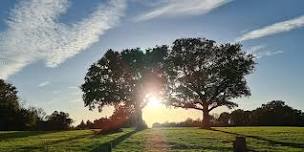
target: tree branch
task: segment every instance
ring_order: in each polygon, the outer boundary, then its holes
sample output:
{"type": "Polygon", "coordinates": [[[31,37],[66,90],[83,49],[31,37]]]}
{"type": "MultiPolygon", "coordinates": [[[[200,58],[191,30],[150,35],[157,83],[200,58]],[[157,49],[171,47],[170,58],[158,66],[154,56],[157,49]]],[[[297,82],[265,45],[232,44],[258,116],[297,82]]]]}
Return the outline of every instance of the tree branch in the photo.
{"type": "Polygon", "coordinates": [[[208,110],[209,112],[216,108],[220,106],[220,105],[215,104],[217,105],[213,106],[209,109],[208,110]]]}
{"type": "Polygon", "coordinates": [[[238,105],[236,103],[226,100],[222,100],[224,101],[219,101],[215,103],[217,104],[213,106],[209,109],[208,110],[209,112],[216,108],[220,106],[227,106],[229,108],[237,107],[238,105]]]}
{"type": "Polygon", "coordinates": [[[175,104],[177,105],[173,104],[171,105],[175,107],[186,108],[187,109],[188,108],[200,110],[202,111],[203,109],[198,107],[194,105],[179,105],[175,104]]]}
{"type": "MultiPolygon", "coordinates": [[[[196,88],[192,85],[194,84],[190,84],[188,85],[184,85],[182,86],[193,92],[197,93],[197,94],[201,100],[202,101],[204,101],[204,97],[200,91],[201,90],[196,90],[196,88]]],[[[202,105],[203,103],[204,102],[197,101],[194,103],[198,103],[202,105]]]]}
{"type": "Polygon", "coordinates": [[[223,91],[228,87],[225,85],[226,80],[225,82],[225,80],[221,82],[216,88],[216,90],[211,98],[209,98],[208,102],[211,101],[212,101],[223,91]]]}

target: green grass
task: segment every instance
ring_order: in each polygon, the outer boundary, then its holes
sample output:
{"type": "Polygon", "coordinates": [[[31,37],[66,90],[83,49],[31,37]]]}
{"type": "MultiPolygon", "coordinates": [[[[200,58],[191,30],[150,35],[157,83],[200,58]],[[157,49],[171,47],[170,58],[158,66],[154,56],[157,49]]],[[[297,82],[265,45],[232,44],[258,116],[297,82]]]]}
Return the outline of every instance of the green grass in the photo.
{"type": "Polygon", "coordinates": [[[149,129],[135,133],[132,129],[126,129],[122,132],[109,135],[102,135],[94,136],[93,132],[88,130],[78,131],[50,132],[0,132],[0,151],[6,152],[31,151],[45,151],[46,147],[50,151],[99,151],[103,144],[113,140],[114,152],[125,152],[160,151],[181,152],[216,151],[232,151],[232,143],[237,135],[241,135],[246,136],[247,144],[248,148],[255,151],[280,152],[291,151],[296,152],[300,152],[304,151],[304,127],[225,127],[217,127],[214,131],[195,128],[175,128],[149,129]]]}
{"type": "Polygon", "coordinates": [[[126,129],[122,132],[116,133],[108,135],[94,135],[94,132],[89,130],[66,131],[56,132],[0,132],[0,152],[17,152],[21,151],[28,152],[44,151],[59,152],[64,152],[71,151],[71,152],[78,151],[80,152],[85,151],[98,151],[98,149],[102,148],[102,144],[103,144],[126,134],[132,131],[132,129],[126,129]]]}

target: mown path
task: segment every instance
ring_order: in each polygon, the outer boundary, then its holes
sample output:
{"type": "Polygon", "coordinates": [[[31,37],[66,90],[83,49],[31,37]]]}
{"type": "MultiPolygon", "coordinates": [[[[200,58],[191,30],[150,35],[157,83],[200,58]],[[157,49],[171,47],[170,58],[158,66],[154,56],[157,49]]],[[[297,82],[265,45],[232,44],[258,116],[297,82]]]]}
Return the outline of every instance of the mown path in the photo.
{"type": "Polygon", "coordinates": [[[159,130],[155,130],[151,131],[146,138],[145,145],[145,151],[156,152],[167,152],[169,148],[169,144],[168,146],[167,141],[165,135],[159,130]]]}

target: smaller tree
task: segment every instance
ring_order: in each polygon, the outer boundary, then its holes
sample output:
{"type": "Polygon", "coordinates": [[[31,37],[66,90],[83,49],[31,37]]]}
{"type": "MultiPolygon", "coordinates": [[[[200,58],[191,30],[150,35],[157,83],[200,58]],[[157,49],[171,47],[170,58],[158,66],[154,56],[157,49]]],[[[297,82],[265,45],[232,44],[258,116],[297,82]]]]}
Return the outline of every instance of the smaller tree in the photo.
{"type": "Polygon", "coordinates": [[[224,112],[222,113],[221,113],[218,119],[217,119],[220,126],[226,126],[230,125],[231,117],[230,119],[230,114],[228,112],[224,112]]]}
{"type": "Polygon", "coordinates": [[[122,127],[129,123],[129,121],[130,119],[131,121],[135,114],[134,115],[135,111],[134,108],[129,106],[123,105],[116,105],[113,114],[105,121],[103,121],[103,123],[101,126],[101,133],[105,134],[108,133],[119,131],[120,131],[122,127]]]}
{"type": "Polygon", "coordinates": [[[17,125],[16,118],[21,107],[18,100],[17,91],[16,87],[9,83],[6,83],[4,80],[0,79],[0,130],[18,130],[18,127],[20,126],[17,125]]]}
{"type": "Polygon", "coordinates": [[[37,125],[39,121],[39,120],[35,112],[30,109],[22,108],[18,111],[16,119],[15,120],[18,125],[17,125],[19,129],[17,130],[32,130],[37,129],[37,125]]]}
{"type": "Polygon", "coordinates": [[[247,125],[251,124],[252,119],[250,119],[251,117],[251,113],[250,111],[246,111],[239,109],[238,109],[234,111],[230,114],[231,120],[231,124],[235,126],[249,126],[247,125]]]}
{"type": "Polygon", "coordinates": [[[79,129],[87,129],[87,127],[83,120],[82,120],[80,124],[75,128],[79,129]]]}
{"type": "Polygon", "coordinates": [[[86,125],[88,129],[94,129],[94,123],[92,121],[88,120],[87,119],[86,125]]]}
{"type": "Polygon", "coordinates": [[[47,129],[50,130],[65,130],[69,128],[70,128],[71,123],[73,122],[71,118],[69,118],[69,114],[64,112],[62,112],[54,111],[51,115],[47,116],[47,129]]]}
{"type": "Polygon", "coordinates": [[[304,114],[302,111],[294,109],[291,107],[287,105],[285,105],[285,102],[280,100],[274,100],[266,104],[264,104],[260,107],[253,111],[252,110],[252,115],[253,119],[257,125],[269,125],[280,126],[284,125],[291,126],[303,126],[304,124],[304,114]]]}

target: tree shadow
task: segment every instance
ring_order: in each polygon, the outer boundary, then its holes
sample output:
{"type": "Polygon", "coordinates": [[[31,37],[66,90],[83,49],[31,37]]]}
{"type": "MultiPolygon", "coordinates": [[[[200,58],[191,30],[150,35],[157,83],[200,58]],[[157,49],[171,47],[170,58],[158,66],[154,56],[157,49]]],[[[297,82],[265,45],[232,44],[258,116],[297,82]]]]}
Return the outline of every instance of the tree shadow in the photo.
{"type": "MultiPolygon", "coordinates": [[[[57,144],[69,142],[71,142],[84,138],[98,138],[98,136],[105,136],[103,135],[98,135],[87,134],[83,135],[80,135],[64,139],[52,141],[44,140],[42,138],[42,142],[40,144],[30,145],[19,147],[16,149],[12,150],[12,152],[15,151],[24,151],[24,152],[37,150],[40,151],[49,151],[46,149],[48,149],[57,144]]],[[[111,148],[113,148],[120,143],[138,131],[131,131],[131,132],[124,134],[110,141],[97,146],[97,147],[92,149],[91,151],[94,152],[106,151],[104,149],[111,145],[111,148]]],[[[25,135],[21,137],[29,137],[25,135]]],[[[38,133],[35,135],[39,135],[38,133]]],[[[10,134],[10,136],[14,136],[12,135],[10,134]]],[[[50,133],[52,132],[47,132],[50,133]]]]}
{"type": "Polygon", "coordinates": [[[187,150],[191,149],[192,150],[196,150],[198,151],[203,149],[204,150],[221,151],[233,151],[233,148],[231,147],[219,147],[215,145],[207,145],[209,146],[201,145],[192,145],[180,143],[170,142],[167,143],[169,144],[171,149],[174,150],[187,150]]]}
{"type": "Polygon", "coordinates": [[[270,139],[258,136],[248,135],[247,135],[236,133],[220,130],[214,129],[215,128],[210,128],[210,130],[215,131],[216,131],[229,134],[233,135],[246,137],[255,139],[260,140],[262,140],[268,142],[273,145],[278,145],[291,147],[296,148],[304,148],[304,144],[298,143],[293,143],[287,142],[277,141],[270,139]]]}
{"type": "Polygon", "coordinates": [[[80,139],[90,136],[92,135],[88,134],[84,134],[86,135],[81,135],[69,138],[59,140],[51,141],[43,140],[42,138],[42,143],[40,144],[25,146],[18,148],[18,151],[30,151],[37,150],[48,151],[46,150],[41,150],[44,149],[48,149],[48,147],[52,147],[52,146],[57,144],[60,143],[69,142],[80,139]]]}
{"type": "Polygon", "coordinates": [[[132,131],[123,135],[120,136],[108,142],[102,144],[91,150],[90,152],[95,152],[106,151],[106,149],[110,147],[113,148],[114,148],[119,144],[134,134],[138,132],[139,131],[136,130],[132,131]]]}
{"type": "Polygon", "coordinates": [[[36,132],[28,131],[16,131],[11,132],[1,133],[0,136],[1,136],[0,141],[12,139],[23,138],[34,136],[37,136],[45,134],[53,133],[56,131],[34,131],[36,132]]]}
{"type": "Polygon", "coordinates": [[[93,136],[89,134],[84,134],[86,135],[81,135],[65,139],[53,141],[51,142],[45,142],[44,144],[48,146],[50,146],[60,143],[69,142],[80,139],[90,136],[93,136]]]}

